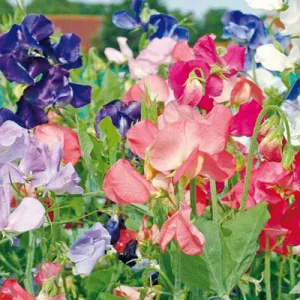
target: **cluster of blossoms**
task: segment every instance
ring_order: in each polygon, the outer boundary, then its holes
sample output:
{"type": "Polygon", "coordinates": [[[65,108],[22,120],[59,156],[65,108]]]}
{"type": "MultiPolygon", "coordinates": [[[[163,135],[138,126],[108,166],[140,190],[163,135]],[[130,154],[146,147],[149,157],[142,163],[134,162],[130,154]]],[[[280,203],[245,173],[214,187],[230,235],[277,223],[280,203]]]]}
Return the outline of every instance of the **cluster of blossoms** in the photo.
{"type": "MultiPolygon", "coordinates": [[[[295,272],[293,263],[294,255],[300,255],[300,159],[297,115],[299,109],[300,79],[296,79],[300,61],[299,23],[300,0],[291,0],[289,4],[279,0],[248,0],[250,7],[276,12],[286,29],[274,29],[273,21],[268,28],[260,18],[237,11],[228,12],[223,16],[224,38],[236,42],[219,48],[214,34],[203,35],[193,46],[188,44],[188,30],[180,26],[174,17],[150,10],[141,0],[133,0],[131,6],[132,14],[122,9],[113,15],[113,24],[124,29],[142,28],[149,39],[135,59],[125,37],[117,37],[121,49],[106,48],[105,54],[110,63],[121,65],[129,71],[116,79],[123,88],[119,99],[105,99],[99,110],[97,105],[92,107],[93,119],[75,120],[58,109],[69,104],[77,108],[90,103],[92,87],[70,82],[68,70],[81,67],[80,40],[75,34],[64,34],[58,43],[52,43],[53,24],[43,16],[30,15],[8,32],[0,36],[0,71],[9,81],[26,85],[15,113],[3,107],[0,112],[0,229],[4,237],[0,246],[27,231],[30,244],[23,287],[14,279],[5,279],[0,290],[0,299],[80,299],[80,286],[88,286],[86,299],[158,299],[161,295],[175,299],[199,298],[198,287],[206,294],[226,299],[239,288],[245,297],[241,282],[252,283],[260,290],[259,280],[251,277],[252,263],[257,253],[265,254],[265,291],[267,299],[271,299],[270,251],[291,259],[291,273],[295,272]],[[36,246],[43,255],[33,281],[40,286],[35,294],[32,284],[34,261],[31,250],[36,246]],[[77,218],[60,218],[64,208],[87,213],[77,218]],[[64,117],[47,118],[47,109],[52,107],[64,117]],[[46,230],[51,235],[48,240],[43,236],[46,230]],[[131,281],[125,276],[130,273],[131,281]]],[[[296,285],[292,275],[290,281],[291,289],[296,285]]]]}

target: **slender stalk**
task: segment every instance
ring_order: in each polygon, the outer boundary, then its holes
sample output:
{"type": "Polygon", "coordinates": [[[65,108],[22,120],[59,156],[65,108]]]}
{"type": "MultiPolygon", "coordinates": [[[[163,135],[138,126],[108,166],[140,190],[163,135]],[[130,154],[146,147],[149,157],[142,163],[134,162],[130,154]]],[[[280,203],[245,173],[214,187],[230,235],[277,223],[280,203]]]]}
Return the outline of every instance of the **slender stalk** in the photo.
{"type": "Polygon", "coordinates": [[[283,267],[285,263],[285,259],[283,258],[280,263],[279,269],[278,284],[278,300],[281,300],[282,298],[282,283],[283,271],[283,267]]]}
{"type": "Polygon", "coordinates": [[[29,231],[29,239],[27,251],[27,261],[25,273],[24,284],[25,288],[30,294],[34,295],[34,291],[32,281],[32,270],[34,261],[35,245],[35,237],[33,232],[31,231],[29,231]]]}
{"type": "Polygon", "coordinates": [[[218,205],[218,200],[217,196],[216,181],[211,179],[210,180],[210,189],[211,193],[212,209],[213,220],[214,222],[218,222],[218,209],[217,211],[218,205]]]}
{"type": "Polygon", "coordinates": [[[256,148],[257,142],[257,138],[258,136],[261,123],[265,115],[266,114],[271,111],[274,111],[279,113],[283,120],[285,125],[287,137],[287,143],[291,145],[291,138],[289,126],[288,121],[283,111],[278,107],[274,105],[270,105],[263,109],[259,115],[256,121],[256,122],[253,135],[251,141],[247,165],[245,178],[244,181],[244,186],[241,204],[240,208],[240,212],[244,212],[246,207],[246,204],[249,188],[251,173],[253,163],[254,153],[256,148]]]}
{"type": "Polygon", "coordinates": [[[42,253],[43,258],[46,259],[47,257],[47,252],[48,254],[47,247],[45,237],[45,230],[43,226],[41,226],[40,231],[40,242],[42,253]]]}
{"type": "Polygon", "coordinates": [[[196,201],[196,179],[192,179],[190,182],[190,199],[192,210],[193,215],[196,216],[197,216],[196,201]]]}
{"type": "Polygon", "coordinates": [[[271,269],[270,265],[271,261],[271,253],[269,250],[269,239],[267,239],[266,244],[265,261],[265,277],[266,295],[266,299],[268,300],[272,300],[271,287],[271,269]]]}
{"type": "Polygon", "coordinates": [[[0,259],[4,265],[20,276],[23,275],[23,272],[15,267],[9,262],[6,259],[1,253],[0,255],[0,259]]]}
{"type": "Polygon", "coordinates": [[[181,284],[179,276],[180,272],[180,250],[178,245],[176,245],[176,252],[174,260],[175,262],[175,276],[174,291],[174,295],[173,300],[180,300],[181,290],[181,284]]]}
{"type": "Polygon", "coordinates": [[[166,274],[161,270],[157,268],[153,267],[147,267],[143,272],[143,277],[146,276],[147,276],[148,272],[151,271],[158,272],[163,278],[168,285],[171,291],[175,290],[173,285],[166,274]]]}
{"type": "MultiPolygon", "coordinates": [[[[290,290],[291,290],[295,287],[296,283],[295,270],[295,266],[293,258],[292,249],[290,249],[289,263],[290,279],[290,290]]],[[[291,295],[290,293],[289,298],[291,300],[295,299],[294,295],[291,295]]]]}

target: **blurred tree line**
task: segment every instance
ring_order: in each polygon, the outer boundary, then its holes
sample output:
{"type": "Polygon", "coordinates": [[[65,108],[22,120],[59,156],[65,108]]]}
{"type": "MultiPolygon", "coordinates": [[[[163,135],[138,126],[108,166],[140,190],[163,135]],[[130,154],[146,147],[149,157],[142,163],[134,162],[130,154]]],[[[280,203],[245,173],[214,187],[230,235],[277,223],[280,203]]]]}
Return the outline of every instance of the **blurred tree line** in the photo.
{"type": "MultiPolygon", "coordinates": [[[[102,24],[101,32],[93,37],[93,46],[97,47],[101,54],[106,47],[118,47],[115,37],[122,36],[129,38],[132,49],[137,50],[139,42],[140,33],[120,29],[114,26],[111,20],[111,17],[114,12],[119,9],[124,9],[128,10],[132,0],[125,0],[121,3],[117,4],[95,4],[80,2],[70,2],[67,0],[33,0],[26,6],[26,13],[41,13],[50,15],[52,14],[93,15],[104,16],[103,26],[102,24]]],[[[179,21],[179,22],[184,20],[183,26],[190,28],[190,45],[194,44],[199,37],[207,33],[214,33],[217,37],[217,41],[222,41],[221,37],[223,32],[223,28],[221,22],[221,17],[227,10],[221,8],[208,10],[201,19],[192,13],[185,14],[179,10],[168,10],[163,0],[147,0],[144,2],[148,3],[150,8],[158,11],[158,12],[170,14],[176,17],[179,21]]],[[[13,13],[13,7],[5,0],[0,0],[0,15],[13,13]]]]}

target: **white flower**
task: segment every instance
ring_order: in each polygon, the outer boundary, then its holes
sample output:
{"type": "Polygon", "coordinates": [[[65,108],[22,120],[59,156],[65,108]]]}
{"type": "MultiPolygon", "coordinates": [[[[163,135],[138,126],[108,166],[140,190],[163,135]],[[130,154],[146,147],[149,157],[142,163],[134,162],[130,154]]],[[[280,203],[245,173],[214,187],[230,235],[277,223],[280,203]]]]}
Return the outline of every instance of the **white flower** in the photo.
{"type": "Polygon", "coordinates": [[[112,62],[114,62],[118,64],[122,64],[132,59],[133,57],[133,53],[129,46],[127,44],[127,38],[123,37],[118,37],[117,40],[121,51],[115,49],[110,47],[105,49],[104,53],[109,61],[112,62]]]}
{"type": "Polygon", "coordinates": [[[281,12],[280,17],[281,22],[284,24],[285,28],[286,29],[282,32],[285,34],[294,35],[299,35],[300,33],[300,0],[290,0],[289,4],[289,8],[285,11],[281,12]]]}
{"type": "Polygon", "coordinates": [[[255,9],[259,9],[269,11],[273,11],[281,9],[283,5],[283,1],[281,0],[246,0],[246,1],[251,8],[255,9]]]}
{"type": "MultiPolygon", "coordinates": [[[[256,71],[256,79],[259,87],[263,90],[268,89],[273,87],[277,89],[280,94],[281,92],[281,94],[287,91],[287,88],[279,77],[273,75],[272,72],[269,71],[263,68],[257,68],[256,71]]],[[[249,72],[249,75],[253,78],[253,71],[249,72]]]]}
{"type": "Polygon", "coordinates": [[[280,52],[273,44],[269,44],[263,45],[257,48],[257,51],[255,55],[255,61],[262,64],[266,69],[273,71],[277,71],[281,72],[285,70],[285,69],[294,68],[295,63],[299,62],[300,58],[299,41],[297,40],[292,40],[293,47],[288,56],[280,52]]]}

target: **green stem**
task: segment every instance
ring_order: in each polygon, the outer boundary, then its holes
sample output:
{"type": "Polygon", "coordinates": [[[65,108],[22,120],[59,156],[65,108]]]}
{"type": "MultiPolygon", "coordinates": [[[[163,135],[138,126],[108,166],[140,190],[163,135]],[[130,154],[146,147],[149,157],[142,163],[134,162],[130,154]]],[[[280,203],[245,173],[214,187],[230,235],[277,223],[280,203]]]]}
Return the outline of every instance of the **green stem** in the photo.
{"type": "Polygon", "coordinates": [[[213,220],[214,222],[218,222],[218,200],[217,196],[216,181],[211,179],[210,180],[210,189],[211,193],[212,209],[213,220]]]}
{"type": "Polygon", "coordinates": [[[143,277],[147,276],[147,273],[150,271],[158,272],[163,278],[169,287],[171,291],[175,290],[173,285],[166,274],[161,270],[157,268],[153,267],[147,267],[143,272],[143,277]]]}
{"type": "Polygon", "coordinates": [[[196,216],[197,216],[196,199],[196,179],[192,179],[190,182],[190,201],[193,215],[196,216]]]}
{"type": "Polygon", "coordinates": [[[40,231],[40,240],[42,241],[40,241],[42,253],[43,258],[46,259],[47,257],[47,252],[48,254],[47,247],[45,237],[45,230],[43,226],[41,226],[40,231]]]}
{"type": "Polygon", "coordinates": [[[173,300],[180,300],[181,290],[181,284],[179,276],[180,272],[180,250],[178,245],[176,245],[176,253],[174,258],[175,264],[175,276],[174,291],[174,295],[173,300]]]}
{"type": "Polygon", "coordinates": [[[271,269],[270,265],[271,261],[271,253],[269,250],[269,239],[267,239],[266,244],[265,261],[265,277],[266,295],[266,299],[268,300],[272,300],[271,287],[271,269]]]}
{"type": "Polygon", "coordinates": [[[33,232],[31,231],[29,231],[29,238],[27,250],[27,261],[25,273],[24,284],[25,288],[30,294],[34,295],[34,291],[32,281],[32,270],[34,261],[35,245],[35,237],[33,232]]]}
{"type": "Polygon", "coordinates": [[[282,283],[283,271],[283,267],[285,262],[285,258],[283,258],[280,263],[279,269],[278,284],[278,300],[281,300],[282,298],[282,283]]]}
{"type": "Polygon", "coordinates": [[[6,259],[1,253],[0,255],[0,259],[4,265],[20,276],[24,275],[22,274],[24,273],[20,270],[19,270],[15,267],[9,262],[6,259]]]}
{"type": "Polygon", "coordinates": [[[283,120],[286,128],[287,138],[287,143],[291,145],[291,138],[289,126],[288,121],[284,113],[279,107],[274,105],[270,105],[263,109],[259,115],[256,121],[254,132],[252,137],[251,142],[248,159],[246,170],[246,173],[244,181],[244,186],[241,204],[240,208],[240,212],[244,212],[246,207],[247,198],[249,189],[251,173],[252,169],[254,154],[257,144],[257,138],[258,136],[261,123],[265,115],[266,114],[271,111],[275,111],[275,112],[279,113],[283,120]]]}
{"type": "MultiPolygon", "coordinates": [[[[296,285],[295,268],[295,266],[293,258],[292,249],[290,249],[289,263],[290,277],[290,290],[292,290],[296,285]]],[[[292,296],[290,293],[289,298],[291,300],[295,298],[293,294],[292,296]]]]}

